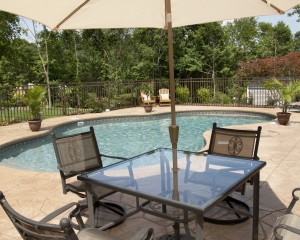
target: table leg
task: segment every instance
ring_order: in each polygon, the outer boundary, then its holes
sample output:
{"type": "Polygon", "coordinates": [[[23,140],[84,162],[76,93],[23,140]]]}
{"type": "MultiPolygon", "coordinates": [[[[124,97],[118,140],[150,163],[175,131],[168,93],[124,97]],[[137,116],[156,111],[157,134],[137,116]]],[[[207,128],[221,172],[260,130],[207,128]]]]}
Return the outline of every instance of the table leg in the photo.
{"type": "Polygon", "coordinates": [[[196,219],[196,234],[195,239],[198,240],[202,240],[204,239],[203,226],[204,218],[203,214],[197,214],[196,219]]]}
{"type": "Polygon", "coordinates": [[[86,183],[85,186],[86,184],[86,194],[88,209],[90,225],[92,227],[96,227],[95,224],[95,218],[94,211],[95,213],[94,205],[94,201],[92,193],[92,189],[91,184],[86,183]]]}
{"type": "Polygon", "coordinates": [[[173,226],[174,232],[174,236],[175,240],[180,240],[180,224],[176,222],[175,221],[173,226]]]}
{"type": "Polygon", "coordinates": [[[260,177],[260,173],[258,172],[253,178],[253,223],[252,236],[252,240],[258,240],[258,236],[259,218],[259,187],[260,177]]]}

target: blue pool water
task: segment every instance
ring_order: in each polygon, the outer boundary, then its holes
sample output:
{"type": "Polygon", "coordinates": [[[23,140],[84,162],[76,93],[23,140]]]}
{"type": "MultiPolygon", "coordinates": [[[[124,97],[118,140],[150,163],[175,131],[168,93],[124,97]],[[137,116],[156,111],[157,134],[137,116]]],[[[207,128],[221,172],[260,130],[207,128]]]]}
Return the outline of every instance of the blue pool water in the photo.
{"type": "MultiPolygon", "coordinates": [[[[130,157],[161,147],[171,148],[168,130],[170,123],[170,119],[169,115],[160,115],[162,116],[107,119],[81,122],[56,128],[53,132],[59,136],[66,135],[88,131],[90,125],[94,126],[98,144],[101,153],[115,156],[130,157]]],[[[217,122],[218,126],[226,126],[264,122],[274,120],[269,116],[250,114],[240,114],[208,113],[195,112],[191,113],[177,113],[177,124],[180,128],[178,149],[190,151],[197,151],[203,147],[205,143],[202,135],[206,130],[211,129],[213,122],[217,122]]],[[[0,150],[0,163],[18,168],[36,171],[53,172],[57,171],[56,159],[52,144],[51,135],[17,144],[0,150]]],[[[104,159],[104,166],[111,163],[104,159]]]]}

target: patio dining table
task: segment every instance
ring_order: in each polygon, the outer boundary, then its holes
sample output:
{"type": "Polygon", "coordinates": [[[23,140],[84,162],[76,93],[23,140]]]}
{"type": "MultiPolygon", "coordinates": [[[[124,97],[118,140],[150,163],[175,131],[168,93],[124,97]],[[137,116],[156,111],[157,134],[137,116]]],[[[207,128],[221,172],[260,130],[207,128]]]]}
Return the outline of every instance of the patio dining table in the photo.
{"type": "Polygon", "coordinates": [[[172,167],[172,149],[160,148],[115,164],[90,172],[78,176],[78,179],[86,183],[86,189],[90,220],[92,225],[95,225],[94,218],[94,199],[92,195],[92,185],[98,185],[112,189],[135,197],[136,201],[136,208],[127,213],[125,218],[131,216],[140,211],[154,215],[174,222],[174,233],[175,239],[180,239],[179,225],[184,224],[185,231],[187,239],[192,239],[188,223],[194,219],[196,223],[195,239],[200,240],[204,239],[204,231],[203,226],[205,214],[218,205],[236,189],[242,186],[248,179],[253,178],[253,210],[251,215],[252,219],[252,240],[258,240],[259,204],[259,193],[260,171],[266,164],[264,161],[257,161],[209,155],[201,153],[177,150],[178,164],[178,168],[176,172],[172,167]],[[208,160],[214,167],[215,173],[209,183],[193,182],[186,181],[189,175],[196,172],[199,174],[205,174],[207,170],[206,165],[208,160]],[[136,183],[134,187],[123,184],[121,181],[114,180],[114,177],[121,177],[119,176],[130,177],[136,183]],[[174,184],[173,179],[178,179],[177,184],[174,184]]]}

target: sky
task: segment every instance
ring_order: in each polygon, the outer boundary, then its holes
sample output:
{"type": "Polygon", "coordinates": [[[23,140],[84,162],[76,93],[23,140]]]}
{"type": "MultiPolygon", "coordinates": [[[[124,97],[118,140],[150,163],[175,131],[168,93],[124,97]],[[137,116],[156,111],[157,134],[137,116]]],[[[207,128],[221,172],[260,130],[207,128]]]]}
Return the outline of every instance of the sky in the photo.
{"type": "Polygon", "coordinates": [[[290,17],[289,18],[288,13],[292,11],[289,11],[286,14],[282,15],[266,16],[262,17],[258,17],[257,20],[260,22],[268,22],[274,24],[272,25],[276,25],[278,23],[276,22],[282,21],[290,27],[292,34],[294,34],[299,31],[300,31],[300,22],[297,22],[298,16],[296,15],[294,15],[290,17]]]}

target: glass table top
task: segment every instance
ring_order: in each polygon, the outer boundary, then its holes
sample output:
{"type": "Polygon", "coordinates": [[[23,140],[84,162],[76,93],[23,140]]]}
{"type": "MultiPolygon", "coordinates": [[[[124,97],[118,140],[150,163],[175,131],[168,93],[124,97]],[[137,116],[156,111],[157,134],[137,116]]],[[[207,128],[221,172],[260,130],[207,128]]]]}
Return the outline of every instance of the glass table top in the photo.
{"type": "Polygon", "coordinates": [[[245,182],[267,164],[262,161],[257,161],[232,158],[181,151],[177,151],[178,165],[179,171],[173,171],[172,149],[157,149],[146,153],[101,169],[80,175],[77,179],[94,183],[147,199],[157,201],[162,203],[166,202],[174,206],[179,205],[185,207],[190,210],[204,210],[227,195],[243,182],[245,182]],[[177,174],[178,181],[173,182],[174,178],[177,174]]]}

